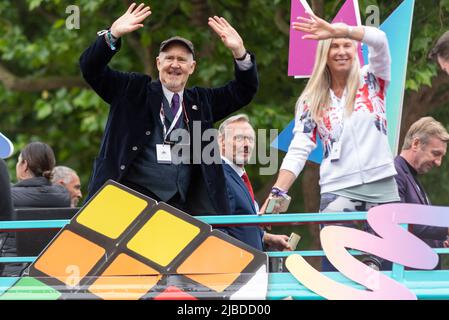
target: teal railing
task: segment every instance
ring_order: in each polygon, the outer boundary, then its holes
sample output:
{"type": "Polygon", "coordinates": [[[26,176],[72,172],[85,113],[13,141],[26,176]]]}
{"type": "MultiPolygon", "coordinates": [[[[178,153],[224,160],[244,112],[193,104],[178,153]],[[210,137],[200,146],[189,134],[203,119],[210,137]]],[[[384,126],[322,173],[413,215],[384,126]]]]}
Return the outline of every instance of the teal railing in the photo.
{"type": "MultiPolygon", "coordinates": [[[[312,223],[358,221],[366,220],[367,212],[355,212],[349,213],[293,214],[267,215],[257,216],[253,215],[231,216],[209,216],[195,217],[200,220],[213,226],[246,225],[299,225],[312,223]]],[[[404,266],[397,264],[393,264],[392,271],[383,271],[383,273],[408,287],[420,299],[449,299],[449,270],[427,271],[405,270],[404,266]]],[[[270,273],[268,299],[282,299],[287,298],[315,300],[322,298],[301,285],[289,272],[282,273],[270,273]]],[[[41,220],[37,221],[0,221],[0,231],[21,231],[43,229],[60,229],[68,224],[70,220],[41,220]]],[[[283,252],[266,252],[270,258],[285,258],[293,254],[299,254],[305,257],[320,257],[325,256],[324,252],[319,250],[307,250],[303,251],[283,252]]],[[[325,272],[326,276],[343,284],[363,290],[362,286],[353,282],[338,272],[325,272]]],[[[6,263],[31,262],[35,261],[36,257],[0,257],[0,263],[6,263]]],[[[0,289],[12,281],[12,278],[0,278],[0,289]]],[[[439,254],[449,254],[449,249],[433,249],[439,254]]],[[[361,251],[350,250],[351,255],[364,255],[361,251]]],[[[403,225],[404,229],[409,226],[403,225]]]]}

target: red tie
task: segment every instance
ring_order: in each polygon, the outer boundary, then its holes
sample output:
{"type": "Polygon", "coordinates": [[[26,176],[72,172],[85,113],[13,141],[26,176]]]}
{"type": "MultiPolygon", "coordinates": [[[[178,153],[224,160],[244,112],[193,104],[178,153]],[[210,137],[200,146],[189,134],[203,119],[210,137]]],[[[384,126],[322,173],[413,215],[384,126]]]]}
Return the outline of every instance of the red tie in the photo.
{"type": "Polygon", "coordinates": [[[248,176],[246,172],[241,177],[245,184],[250,194],[253,201],[253,203],[255,199],[253,189],[248,176]]]}

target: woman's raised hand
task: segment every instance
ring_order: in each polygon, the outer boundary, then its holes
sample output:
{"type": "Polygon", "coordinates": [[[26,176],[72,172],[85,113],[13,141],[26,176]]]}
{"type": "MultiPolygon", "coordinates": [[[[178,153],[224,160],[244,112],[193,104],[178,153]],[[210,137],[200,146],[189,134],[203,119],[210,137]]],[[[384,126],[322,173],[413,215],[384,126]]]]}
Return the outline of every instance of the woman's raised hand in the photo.
{"type": "Polygon", "coordinates": [[[310,18],[298,17],[301,22],[293,22],[292,25],[293,29],[307,33],[303,37],[303,39],[319,40],[323,40],[335,37],[336,33],[335,26],[322,19],[317,16],[312,12],[307,12],[310,18]]]}

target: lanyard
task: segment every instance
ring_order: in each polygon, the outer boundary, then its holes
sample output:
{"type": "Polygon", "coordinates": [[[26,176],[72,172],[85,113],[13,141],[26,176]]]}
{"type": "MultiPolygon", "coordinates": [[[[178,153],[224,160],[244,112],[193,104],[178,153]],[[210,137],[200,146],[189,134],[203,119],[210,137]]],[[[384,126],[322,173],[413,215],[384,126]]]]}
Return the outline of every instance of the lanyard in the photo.
{"type": "MultiPolygon", "coordinates": [[[[347,89],[346,87],[341,98],[337,97],[333,91],[334,90],[330,90],[331,92],[331,96],[332,102],[333,104],[335,100],[336,105],[338,105],[338,108],[341,109],[341,121],[339,125],[338,137],[339,141],[344,128],[345,119],[346,111],[346,107],[347,89]]],[[[331,119],[331,115],[329,115],[329,119],[331,119]]]]}
{"type": "Polygon", "coordinates": [[[167,130],[165,123],[165,115],[164,111],[163,104],[161,106],[161,110],[160,114],[161,120],[163,126],[163,130],[164,140],[164,142],[173,130],[178,121],[182,114],[184,107],[184,102],[183,102],[176,115],[169,129],[167,130]]]}

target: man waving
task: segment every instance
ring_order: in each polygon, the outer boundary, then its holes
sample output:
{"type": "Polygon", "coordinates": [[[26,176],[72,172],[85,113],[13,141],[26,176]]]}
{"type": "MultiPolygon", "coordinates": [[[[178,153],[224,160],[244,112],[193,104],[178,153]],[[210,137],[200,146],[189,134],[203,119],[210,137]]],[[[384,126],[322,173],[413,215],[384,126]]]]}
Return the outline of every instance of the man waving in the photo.
{"type": "Polygon", "coordinates": [[[121,47],[121,37],[143,27],[142,23],[151,13],[151,8],[142,4],[138,6],[132,4],[125,14],[116,20],[109,29],[99,33],[99,37],[83,54],[80,59],[81,70],[85,79],[91,86],[110,106],[109,115],[99,154],[95,162],[88,190],[88,200],[110,178],[149,196],[158,201],[163,201],[196,215],[203,214],[229,214],[229,208],[224,177],[219,154],[211,154],[219,160],[212,162],[194,158],[201,155],[206,143],[194,140],[202,138],[193,134],[194,128],[200,126],[201,134],[206,130],[212,128],[213,123],[222,119],[251,102],[258,89],[258,77],[254,55],[247,51],[239,34],[224,18],[218,17],[209,18],[208,24],[234,56],[235,79],[220,88],[186,88],[187,81],[196,68],[195,50],[191,41],[178,36],[162,41],[156,62],[160,78],[154,81],[147,75],[136,73],[126,73],[115,71],[108,67],[108,63],[121,47]],[[174,158],[178,155],[173,152],[178,143],[186,144],[189,155],[183,154],[181,163],[174,158]],[[180,142],[178,133],[174,138],[174,133],[180,130],[188,136],[180,142]],[[199,149],[195,149],[195,145],[199,145],[199,149]]]}

